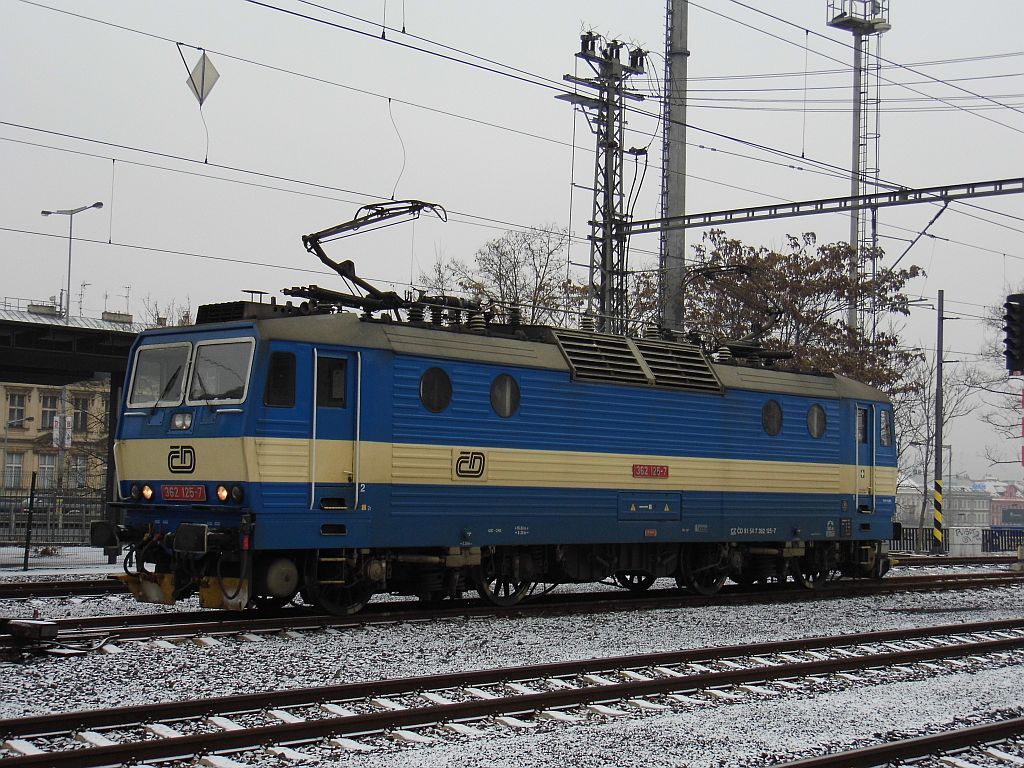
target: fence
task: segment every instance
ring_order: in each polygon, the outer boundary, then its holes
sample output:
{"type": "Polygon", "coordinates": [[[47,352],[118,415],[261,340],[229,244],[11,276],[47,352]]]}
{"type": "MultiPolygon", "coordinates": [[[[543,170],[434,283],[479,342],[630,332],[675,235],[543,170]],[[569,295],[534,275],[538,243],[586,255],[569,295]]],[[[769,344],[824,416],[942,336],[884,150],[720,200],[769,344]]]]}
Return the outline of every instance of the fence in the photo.
{"type": "Polygon", "coordinates": [[[78,489],[59,491],[52,489],[36,489],[34,494],[28,489],[4,489],[0,496],[0,568],[59,568],[85,564],[105,564],[108,559],[101,549],[90,547],[90,526],[93,521],[105,519],[106,512],[102,492],[78,489]]]}
{"type": "Polygon", "coordinates": [[[1024,544],[1024,526],[995,526],[990,529],[984,529],[982,537],[983,548],[984,552],[1016,552],[1018,548],[1024,544]]]}
{"type": "MultiPolygon", "coordinates": [[[[1024,545],[1024,526],[996,526],[981,529],[981,550],[985,553],[1016,553],[1018,546],[1024,545]]],[[[895,552],[930,553],[933,545],[933,528],[916,528],[902,527],[902,538],[890,540],[890,549],[895,552]]],[[[948,529],[943,539],[943,550],[948,553],[951,538],[948,529]]]]}

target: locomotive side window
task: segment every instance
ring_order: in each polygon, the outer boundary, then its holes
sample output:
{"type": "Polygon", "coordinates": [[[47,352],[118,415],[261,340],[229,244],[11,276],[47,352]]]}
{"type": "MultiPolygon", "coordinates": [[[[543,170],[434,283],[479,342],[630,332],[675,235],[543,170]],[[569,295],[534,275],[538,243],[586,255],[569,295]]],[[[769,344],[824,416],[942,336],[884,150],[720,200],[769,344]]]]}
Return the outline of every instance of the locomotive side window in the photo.
{"type": "Polygon", "coordinates": [[[241,340],[203,342],[197,345],[190,387],[188,393],[188,404],[199,404],[214,401],[241,402],[245,399],[254,344],[251,339],[241,340]]]}
{"type": "Polygon", "coordinates": [[[270,361],[264,399],[265,406],[290,407],[295,406],[296,374],[296,363],[295,354],[288,352],[272,352],[270,361]]]}
{"type": "Polygon", "coordinates": [[[445,371],[434,366],[423,373],[420,382],[420,400],[430,412],[439,413],[445,410],[450,403],[452,395],[452,386],[450,378],[445,371]]]}
{"type": "Polygon", "coordinates": [[[857,408],[857,420],[856,424],[857,434],[857,442],[865,445],[868,441],[868,411],[864,408],[857,408]]]}
{"type": "Polygon", "coordinates": [[[770,436],[776,436],[781,432],[783,421],[783,414],[781,406],[776,400],[769,400],[764,405],[762,409],[762,423],[764,431],[770,436]]]}
{"type": "Polygon", "coordinates": [[[343,359],[329,358],[319,358],[317,369],[317,406],[324,407],[339,407],[344,408],[346,405],[347,361],[343,359]]]}
{"type": "Polygon", "coordinates": [[[520,390],[517,382],[510,374],[501,374],[493,380],[490,390],[490,401],[492,408],[496,414],[504,418],[511,417],[518,409],[520,402],[520,390]]]}
{"type": "Polygon", "coordinates": [[[147,346],[138,349],[130,387],[129,407],[163,405],[177,405],[181,403],[184,386],[185,374],[191,347],[188,343],[179,344],[147,346]]]}
{"type": "Polygon", "coordinates": [[[881,445],[887,447],[892,446],[893,442],[892,415],[891,411],[885,410],[880,411],[880,426],[879,437],[881,445]]]}
{"type": "Polygon", "coordinates": [[[825,434],[827,425],[826,416],[824,409],[820,404],[814,404],[808,409],[807,420],[808,433],[815,439],[821,438],[825,434]]]}

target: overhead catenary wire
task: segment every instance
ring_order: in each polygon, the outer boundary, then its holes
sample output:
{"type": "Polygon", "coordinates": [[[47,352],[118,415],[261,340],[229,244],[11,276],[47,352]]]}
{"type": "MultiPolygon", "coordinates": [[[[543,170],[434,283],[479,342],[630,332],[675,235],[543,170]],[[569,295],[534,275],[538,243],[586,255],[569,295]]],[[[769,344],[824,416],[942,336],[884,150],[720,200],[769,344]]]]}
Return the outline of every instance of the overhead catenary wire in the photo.
{"type": "MultiPolygon", "coordinates": [[[[735,137],[719,132],[712,131],[687,123],[687,127],[693,130],[707,133],[731,142],[736,142],[771,154],[775,154],[794,159],[798,158],[802,161],[813,165],[818,172],[827,173],[839,177],[848,178],[850,171],[840,166],[819,161],[812,158],[800,157],[792,153],[776,149],[771,147],[735,137]]],[[[174,42],[169,38],[149,32],[142,31],[129,27],[89,17],[79,14],[68,12],[61,9],[57,9],[32,0],[18,0],[26,4],[44,9],[66,14],[73,17],[113,27],[125,31],[133,32],[139,34],[152,38],[159,39],[168,42],[174,42]]],[[[311,76],[304,75],[268,65],[241,57],[236,57],[238,60],[259,66],[263,66],[292,74],[326,82],[332,82],[311,76]]],[[[635,107],[631,106],[627,106],[627,110],[650,117],[658,121],[662,120],[663,116],[662,112],[656,113],[646,112],[635,107]]],[[[355,31],[361,34],[377,39],[376,34],[370,34],[364,31],[354,30],[344,25],[339,25],[328,22],[323,22],[346,31],[355,31]]],[[[1008,215],[1001,212],[970,204],[961,202],[960,205],[965,205],[998,215],[1008,215]]],[[[887,182],[881,185],[899,189],[902,185],[887,182]]],[[[384,99],[391,98],[385,95],[362,91],[384,99]]],[[[217,55],[232,56],[223,52],[216,52],[211,49],[207,49],[212,53],[217,53],[217,55]]],[[[335,83],[331,83],[340,87],[350,88],[353,90],[361,90],[335,83]]],[[[273,8],[278,8],[267,3],[256,3],[258,4],[273,8]]],[[[565,92],[561,83],[557,83],[558,90],[565,92]]],[[[200,50],[204,50],[197,46],[188,46],[200,50]]],[[[374,23],[367,20],[361,20],[368,24],[374,23]]],[[[954,209],[956,213],[964,213],[958,209],[954,209]]],[[[322,21],[313,17],[309,17],[315,21],[322,21]]],[[[411,46],[416,50],[423,50],[415,46],[411,46]]],[[[531,82],[522,78],[515,78],[527,82],[531,82]]],[[[305,14],[297,14],[301,17],[306,18],[305,14]]],[[[451,116],[462,117],[450,112],[451,116]]],[[[494,124],[486,123],[495,127],[501,127],[494,124]]],[[[255,2],[255,0],[244,0],[247,2],[255,2]]],[[[420,105],[414,105],[421,108],[427,108],[420,105]]],[[[550,140],[559,143],[563,143],[556,140],[550,140]]],[[[338,11],[342,15],[349,15],[338,11]]],[[[799,170],[808,170],[801,167],[799,170]]],[[[486,60],[492,63],[493,60],[486,60]]],[[[689,141],[687,145],[692,145],[689,141]]],[[[770,162],[763,159],[761,161],[770,162]]],[[[289,14],[294,12],[287,11],[289,14]]],[[[512,131],[522,133],[521,131],[512,131]]],[[[556,81],[548,81],[553,83],[556,81]]]]}
{"type": "MultiPolygon", "coordinates": [[[[837,171],[830,172],[819,168],[812,168],[814,167],[805,168],[801,166],[795,166],[791,164],[783,163],[740,153],[730,152],[729,151],[688,142],[692,146],[696,146],[702,149],[707,149],[713,151],[717,151],[749,159],[758,162],[775,164],[797,170],[803,170],[814,173],[820,173],[824,175],[833,175],[837,176],[841,173],[845,174],[845,170],[837,166],[836,165],[837,171]]],[[[767,194],[734,185],[730,185],[720,181],[697,176],[692,177],[696,179],[711,183],[752,192],[756,194],[767,194]]],[[[101,21],[98,23],[108,24],[115,27],[129,31],[168,41],[170,41],[170,39],[126,27],[108,22],[101,21]]],[[[362,192],[357,192],[353,190],[343,190],[354,194],[365,195],[371,197],[376,197],[378,196],[362,192]]],[[[246,169],[233,168],[232,170],[243,173],[254,173],[258,174],[260,173],[246,169]]],[[[999,215],[1006,216],[1010,215],[999,211],[990,211],[979,206],[977,206],[978,208],[999,215]]],[[[311,182],[293,179],[286,179],[290,182],[304,184],[311,184],[311,182]]],[[[736,137],[732,137],[725,134],[717,134],[725,139],[733,141],[738,140],[736,137]]],[[[30,0],[22,0],[23,2],[40,7],[49,8],[38,3],[30,2],[30,0]]],[[[749,143],[750,146],[756,146],[762,149],[770,150],[773,148],[765,147],[753,143],[749,143]]],[[[91,21],[97,21],[78,14],[69,14],[79,18],[87,19],[91,21]]],[[[557,141],[548,137],[536,136],[534,137],[547,141],[557,141]]],[[[253,63],[259,66],[271,66],[249,60],[249,63],[253,63]]],[[[661,119],[662,115],[651,115],[656,119],[661,119]]],[[[372,94],[382,98],[389,98],[380,94],[372,94]]],[[[523,225],[512,224],[513,227],[522,228],[523,225]]],[[[987,222],[999,226],[1004,226],[1006,225],[1001,225],[996,222],[987,222]]],[[[148,151],[146,150],[140,150],[137,148],[130,148],[136,151],[148,151]]],[[[423,108],[430,109],[429,107],[425,107],[422,105],[415,105],[423,108]]],[[[690,126],[698,130],[702,130],[695,126],[690,126]]],[[[955,211],[963,215],[964,211],[955,211]]],[[[495,125],[494,127],[501,128],[505,127],[495,125]]],[[[1020,231],[1013,228],[1008,228],[1014,231],[1020,231]]],[[[299,73],[293,73],[302,76],[306,76],[299,73]]],[[[57,10],[61,12],[60,9],[49,9],[52,10],[57,10]]],[[[465,116],[453,115],[457,117],[463,117],[465,116]]],[[[225,168],[231,168],[228,166],[222,166],[225,168]]],[[[328,187],[331,189],[338,189],[333,187],[328,187]]],[[[487,217],[481,217],[486,221],[487,217]]],[[[472,216],[472,214],[465,214],[468,216],[472,216]]],[[[485,226],[489,226],[486,224],[479,224],[485,226]]],[[[642,252],[639,248],[635,250],[642,252]]],[[[284,178],[282,177],[272,177],[275,178],[284,178]]],[[[806,158],[801,158],[802,160],[806,160],[806,158]]],[[[979,220],[986,221],[985,219],[981,219],[979,220]]],[[[319,78],[311,78],[315,80],[319,78]]],[[[348,86],[340,86],[344,88],[348,86]]],[[[83,137],[75,137],[79,139],[83,137]]],[[[92,141],[88,139],[82,139],[85,140],[92,141]]],[[[220,177],[212,177],[216,179],[220,177]]],[[[272,66],[270,68],[275,69],[272,66]]],[[[159,155],[161,153],[155,153],[159,155]]],[[[573,238],[578,240],[579,238],[573,238]]]]}
{"type": "MultiPolygon", "coordinates": [[[[999,106],[1008,106],[986,96],[982,96],[963,87],[951,84],[947,81],[924,74],[898,62],[889,59],[876,53],[871,53],[870,56],[880,62],[921,77],[925,77],[938,84],[945,85],[973,96],[986,99],[999,106]]],[[[729,0],[729,2],[773,19],[782,24],[799,29],[804,29],[799,25],[794,23],[789,20],[739,0],[729,0]]],[[[843,47],[852,50],[853,46],[846,42],[829,37],[818,32],[813,32],[814,36],[843,47]]],[[[1021,129],[1001,123],[998,124],[1024,134],[1021,129]]],[[[1015,112],[1024,115],[1024,111],[1013,106],[1008,107],[1015,112]]],[[[898,83],[909,90],[914,90],[902,83],[898,83]]],[[[938,101],[944,101],[944,99],[934,96],[938,101]]]]}

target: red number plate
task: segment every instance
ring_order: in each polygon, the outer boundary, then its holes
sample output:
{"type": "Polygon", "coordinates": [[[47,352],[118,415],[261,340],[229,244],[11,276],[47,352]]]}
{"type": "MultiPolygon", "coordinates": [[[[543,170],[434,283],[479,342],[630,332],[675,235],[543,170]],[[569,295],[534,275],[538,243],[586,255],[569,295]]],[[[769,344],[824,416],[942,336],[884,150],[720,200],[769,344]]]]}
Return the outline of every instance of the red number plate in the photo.
{"type": "Polygon", "coordinates": [[[173,501],[206,501],[206,490],[204,485],[179,485],[162,485],[162,496],[164,500],[173,501]]]}
{"type": "Polygon", "coordinates": [[[666,465],[634,464],[632,468],[633,477],[642,478],[669,478],[669,467],[666,465]]]}

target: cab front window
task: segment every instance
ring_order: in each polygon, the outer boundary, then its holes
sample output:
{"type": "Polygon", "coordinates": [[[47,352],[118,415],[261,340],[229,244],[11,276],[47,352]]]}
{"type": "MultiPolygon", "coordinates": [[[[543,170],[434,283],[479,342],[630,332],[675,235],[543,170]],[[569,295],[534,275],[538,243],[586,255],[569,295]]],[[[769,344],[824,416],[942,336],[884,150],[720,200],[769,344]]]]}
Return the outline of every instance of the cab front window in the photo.
{"type": "Polygon", "coordinates": [[[252,339],[240,339],[223,341],[205,342],[197,345],[188,396],[188,404],[195,404],[235,402],[239,403],[245,400],[254,345],[252,339]]]}
{"type": "Polygon", "coordinates": [[[187,343],[144,346],[137,351],[131,382],[128,407],[159,406],[173,406],[181,403],[187,366],[191,345],[187,343]]]}

